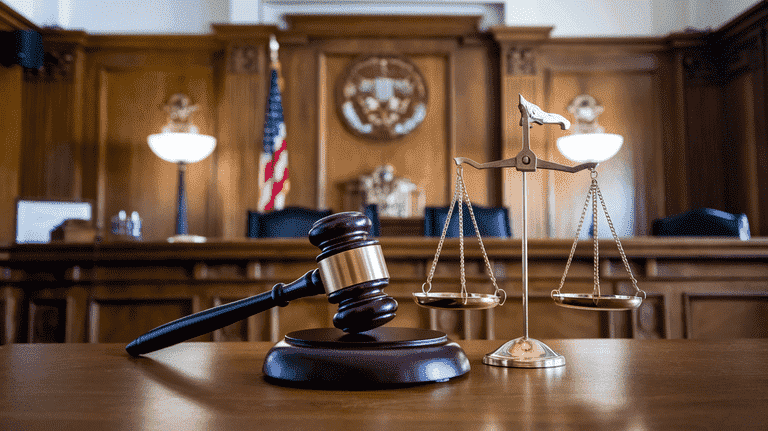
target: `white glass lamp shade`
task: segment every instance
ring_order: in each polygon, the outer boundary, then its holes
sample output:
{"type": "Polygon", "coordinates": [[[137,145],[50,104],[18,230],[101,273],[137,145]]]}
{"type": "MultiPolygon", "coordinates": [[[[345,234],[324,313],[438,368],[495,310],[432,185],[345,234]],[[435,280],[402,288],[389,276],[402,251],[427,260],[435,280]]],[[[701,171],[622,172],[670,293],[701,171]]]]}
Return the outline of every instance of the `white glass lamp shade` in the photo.
{"type": "Polygon", "coordinates": [[[581,163],[585,163],[590,162],[599,163],[607,160],[614,156],[620,149],[623,143],[623,139],[622,135],[602,133],[586,133],[582,134],[574,134],[562,137],[557,139],[557,146],[562,155],[574,162],[581,163]]]}
{"type": "Polygon", "coordinates": [[[190,164],[203,160],[211,154],[215,148],[216,144],[216,139],[211,136],[194,133],[163,132],[164,133],[155,134],[148,136],[148,143],[151,149],[158,157],[169,162],[190,164]]]}

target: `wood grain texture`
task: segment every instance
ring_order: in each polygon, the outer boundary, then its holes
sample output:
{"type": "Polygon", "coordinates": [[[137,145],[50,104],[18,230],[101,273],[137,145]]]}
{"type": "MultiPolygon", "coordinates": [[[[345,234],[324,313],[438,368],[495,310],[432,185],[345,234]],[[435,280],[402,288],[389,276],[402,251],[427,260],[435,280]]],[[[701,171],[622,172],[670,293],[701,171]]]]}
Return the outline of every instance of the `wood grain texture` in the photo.
{"type": "MultiPolygon", "coordinates": [[[[276,283],[289,282],[316,268],[317,249],[304,239],[263,239],[244,241],[211,242],[204,244],[122,243],[87,245],[22,245],[0,249],[4,308],[5,343],[44,340],[72,342],[127,342],[154,327],[187,314],[270,290],[276,283]]],[[[708,338],[736,334],[740,337],[767,337],[760,329],[768,324],[765,303],[768,293],[768,245],[765,240],[739,240],[627,238],[622,242],[635,278],[649,297],[637,312],[594,313],[556,307],[549,294],[558,287],[571,246],[570,240],[531,240],[529,244],[530,318],[531,335],[544,338],[625,337],[644,338],[708,338]]],[[[416,306],[411,294],[420,292],[433,262],[438,238],[384,237],[380,239],[391,277],[385,292],[399,301],[398,325],[442,330],[457,339],[517,338],[522,332],[521,241],[489,238],[483,241],[499,286],[508,293],[505,305],[481,312],[435,311],[416,306]]],[[[199,340],[276,340],[290,330],[329,326],[338,307],[321,296],[299,300],[203,338],[199,340]]],[[[604,294],[635,295],[634,288],[612,241],[600,241],[600,288],[604,294]]],[[[460,245],[458,239],[445,240],[432,282],[434,292],[460,292],[460,245]]],[[[593,288],[592,243],[579,242],[563,288],[563,293],[591,293],[593,288]]],[[[494,293],[478,243],[467,241],[464,248],[467,289],[475,293],[494,293]]]]}
{"type": "Polygon", "coordinates": [[[482,365],[481,356],[496,349],[502,341],[460,341],[471,363],[471,372],[452,381],[388,390],[334,391],[293,389],[267,384],[263,379],[261,364],[272,343],[184,343],[138,358],[129,358],[122,344],[70,345],[14,345],[0,347],[0,419],[9,429],[49,429],[52,421],[61,429],[203,428],[297,430],[311,424],[313,429],[438,429],[442,430],[546,428],[571,429],[755,429],[768,421],[768,396],[764,390],[768,383],[768,342],[761,340],[654,340],[542,340],[567,359],[564,367],[545,369],[511,369],[482,365]]]}
{"type": "Polygon", "coordinates": [[[341,57],[329,56],[326,60],[325,80],[329,86],[324,108],[327,112],[327,139],[325,143],[327,192],[326,201],[328,207],[340,211],[342,207],[341,185],[345,182],[370,173],[379,165],[386,163],[394,165],[396,175],[405,177],[426,190],[426,205],[439,205],[450,201],[445,185],[449,177],[446,171],[449,143],[448,125],[449,119],[447,108],[448,77],[448,65],[445,57],[428,55],[408,59],[421,71],[428,89],[429,99],[426,117],[421,125],[411,133],[393,142],[378,142],[356,137],[346,130],[339,118],[334,90],[344,70],[354,57],[350,56],[341,57]]]}
{"type": "Polygon", "coordinates": [[[0,3],[0,30],[7,31],[30,29],[34,30],[38,30],[38,26],[9,6],[4,3],[0,3]]]}
{"type": "MultiPolygon", "coordinates": [[[[165,114],[157,108],[175,91],[186,91],[203,107],[193,118],[202,132],[217,136],[220,145],[210,158],[189,168],[190,229],[194,233],[229,239],[243,238],[247,210],[254,207],[258,194],[256,176],[267,92],[268,36],[275,33],[281,44],[284,113],[288,132],[291,189],[286,202],[290,205],[341,210],[339,183],[366,173],[380,164],[393,163],[399,175],[411,178],[425,190],[428,204],[447,205],[455,181],[451,159],[459,155],[487,161],[514,156],[520,149],[518,93],[549,111],[567,115],[565,108],[575,94],[590,93],[607,107],[600,124],[625,137],[625,149],[602,169],[611,201],[627,203],[626,235],[646,235],[652,220],[703,205],[748,214],[755,237],[768,232],[768,212],[761,209],[768,187],[766,132],[766,38],[761,26],[768,9],[761,3],[714,32],[675,34],[663,37],[551,38],[552,27],[498,27],[480,32],[477,17],[441,16],[288,16],[285,30],[269,25],[214,25],[208,35],[90,35],[80,31],[41,29],[48,54],[45,74],[24,81],[13,68],[3,71],[2,84],[13,95],[0,115],[4,123],[19,124],[16,106],[21,98],[21,144],[10,145],[2,168],[12,187],[4,193],[1,219],[13,220],[13,208],[6,203],[18,195],[94,200],[97,226],[104,231],[110,217],[120,209],[137,210],[145,220],[145,238],[161,241],[172,233],[176,178],[174,169],[147,152],[146,137],[164,125],[165,114]],[[399,55],[413,59],[428,80],[430,100],[426,122],[403,140],[384,145],[356,140],[340,126],[333,95],[338,76],[351,59],[372,53],[399,55]],[[245,47],[254,61],[234,68],[233,61],[245,47]],[[72,59],[56,63],[69,74],[50,74],[51,58],[65,59],[72,59]],[[518,53],[526,60],[514,66],[518,53]]],[[[529,176],[529,229],[533,237],[570,237],[574,229],[570,198],[582,195],[582,180],[548,172],[529,176]]],[[[521,189],[517,172],[468,172],[469,195],[480,204],[507,206],[519,225],[521,189]]],[[[541,158],[559,159],[554,142],[565,133],[536,126],[532,131],[532,147],[541,158]]],[[[2,5],[0,23],[10,29],[36,27],[2,5]]],[[[0,228],[0,241],[11,241],[9,222],[0,228]]]]}
{"type": "Polygon", "coordinates": [[[477,35],[480,16],[429,16],[407,15],[351,15],[334,17],[334,25],[328,25],[327,15],[301,15],[287,16],[286,21],[288,25],[295,33],[309,37],[318,38],[333,38],[342,33],[351,38],[410,38],[417,37],[424,38],[447,37],[451,38],[477,35]]]}
{"type": "Polygon", "coordinates": [[[22,71],[20,67],[16,66],[11,68],[0,68],[0,97],[4,101],[0,106],[0,117],[4,125],[0,130],[0,182],[4,185],[0,189],[0,214],[3,221],[0,225],[0,243],[10,243],[15,241],[15,227],[16,199],[20,192],[20,174],[22,154],[22,126],[23,122],[22,71]]]}

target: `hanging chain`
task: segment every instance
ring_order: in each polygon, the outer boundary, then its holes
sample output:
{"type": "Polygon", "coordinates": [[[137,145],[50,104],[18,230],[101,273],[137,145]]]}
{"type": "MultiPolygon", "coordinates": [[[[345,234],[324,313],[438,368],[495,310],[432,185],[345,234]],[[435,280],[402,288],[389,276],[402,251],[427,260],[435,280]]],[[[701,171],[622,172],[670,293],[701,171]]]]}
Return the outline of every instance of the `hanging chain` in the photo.
{"type": "MultiPolygon", "coordinates": [[[[457,183],[456,187],[459,194],[459,215],[458,219],[459,221],[459,234],[460,256],[460,271],[461,293],[461,297],[466,305],[468,295],[466,287],[465,264],[464,247],[463,224],[463,207],[462,203],[466,192],[463,180],[463,169],[460,165],[457,171],[457,183]]],[[[446,218],[446,228],[450,222],[450,218],[446,218]]]]}
{"type": "Polygon", "coordinates": [[[608,212],[607,206],[597,183],[597,172],[592,168],[591,173],[592,181],[579,222],[575,238],[558,288],[552,291],[550,295],[560,294],[565,282],[568,271],[574,256],[579,237],[591,198],[592,198],[593,228],[593,247],[594,259],[593,272],[594,286],[593,295],[595,298],[600,297],[598,255],[597,208],[597,200],[599,199],[614,240],[616,243],[624,266],[631,280],[636,292],[635,296],[642,294],[642,298],[646,299],[646,293],[639,288],[629,265],[627,257],[608,212]]]}
{"type": "Polygon", "coordinates": [[[462,166],[458,164],[457,171],[456,188],[449,208],[445,224],[444,225],[433,262],[426,282],[422,284],[422,292],[426,294],[430,292],[432,287],[431,282],[433,278],[440,253],[446,237],[447,231],[454,207],[458,197],[459,197],[459,182],[463,183],[462,178],[462,166]]]}
{"type": "Polygon", "coordinates": [[[503,305],[506,300],[506,292],[499,288],[480,234],[478,225],[474,214],[469,196],[463,178],[463,166],[457,165],[456,188],[451,202],[432,265],[427,280],[422,286],[422,292],[426,294],[431,291],[431,284],[442,247],[444,243],[454,208],[457,202],[459,203],[459,227],[460,263],[461,297],[465,302],[469,296],[466,285],[465,259],[464,246],[463,223],[463,207],[462,203],[466,201],[468,210],[483,256],[486,269],[494,287],[494,295],[500,298],[500,305],[503,305]]]}
{"type": "Polygon", "coordinates": [[[480,234],[478,225],[472,209],[471,202],[465,186],[464,189],[464,198],[467,204],[470,217],[472,221],[479,245],[481,249],[488,275],[491,280],[494,287],[494,295],[500,298],[499,306],[504,304],[507,296],[504,290],[499,288],[492,268],[480,234]]]}
{"type": "Polygon", "coordinates": [[[551,292],[551,296],[554,296],[556,294],[560,294],[561,290],[564,285],[568,271],[572,262],[578,242],[580,233],[582,229],[586,214],[589,207],[590,200],[591,196],[592,198],[593,190],[591,186],[588,192],[586,198],[581,215],[579,221],[575,238],[573,242],[569,256],[566,265],[564,272],[559,283],[559,287],[551,292]]]}
{"type": "Polygon", "coordinates": [[[598,187],[597,190],[597,196],[599,197],[601,204],[606,216],[607,221],[623,262],[625,268],[631,279],[633,286],[635,289],[635,297],[642,293],[642,298],[646,300],[646,293],[638,287],[637,282],[632,272],[622,245],[617,234],[609,215],[607,209],[604,199],[598,187]]]}
{"type": "Polygon", "coordinates": [[[590,188],[592,196],[592,217],[593,215],[592,224],[593,250],[593,297],[600,297],[599,272],[599,257],[598,234],[598,214],[597,197],[596,195],[598,191],[597,180],[597,173],[593,167],[590,173],[592,180],[590,188]]]}

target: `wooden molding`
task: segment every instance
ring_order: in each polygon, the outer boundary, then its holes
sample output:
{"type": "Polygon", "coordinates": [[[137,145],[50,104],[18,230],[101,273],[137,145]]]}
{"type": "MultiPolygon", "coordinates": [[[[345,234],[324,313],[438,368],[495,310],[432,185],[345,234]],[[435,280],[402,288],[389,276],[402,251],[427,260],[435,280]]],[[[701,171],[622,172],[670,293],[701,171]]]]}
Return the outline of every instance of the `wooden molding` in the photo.
{"type": "Polygon", "coordinates": [[[74,31],[58,29],[44,28],[40,30],[40,32],[43,38],[44,46],[58,45],[79,46],[85,46],[87,43],[90,37],[85,31],[74,31]]]}
{"type": "Polygon", "coordinates": [[[763,69],[765,66],[765,60],[763,56],[765,52],[764,37],[760,32],[754,32],[758,34],[751,34],[744,40],[740,40],[736,43],[722,50],[722,64],[726,71],[726,76],[736,76],[746,71],[763,69]]]}
{"type": "Polygon", "coordinates": [[[4,3],[0,1],[0,30],[8,31],[11,30],[39,30],[38,26],[33,23],[29,20],[4,3]]]}
{"type": "Polygon", "coordinates": [[[664,42],[670,49],[678,49],[694,47],[699,47],[705,43],[707,36],[711,34],[711,32],[705,31],[698,32],[689,32],[673,33],[662,39],[664,42]]]}
{"type": "Polygon", "coordinates": [[[277,27],[272,25],[249,25],[227,24],[212,24],[211,26],[214,34],[217,39],[228,41],[238,41],[263,42],[268,41],[271,35],[277,35],[279,31],[277,27]]]}
{"type": "Polygon", "coordinates": [[[222,48],[222,43],[217,37],[210,35],[92,35],[87,38],[86,47],[90,51],[113,49],[128,50],[161,50],[168,51],[191,50],[201,51],[202,50],[216,50],[222,48]]]}
{"type": "Polygon", "coordinates": [[[725,39],[740,35],[746,32],[751,28],[765,25],[768,20],[768,8],[764,2],[760,1],[737,17],[726,23],[719,29],[717,31],[720,38],[725,39]]]}
{"type": "Polygon", "coordinates": [[[228,71],[233,74],[261,74],[265,70],[266,56],[270,36],[278,33],[278,27],[271,25],[248,25],[212,24],[212,28],[216,38],[224,42],[227,46],[226,62],[228,71]]]}
{"type": "Polygon", "coordinates": [[[45,54],[43,67],[39,70],[25,70],[25,80],[30,81],[43,80],[70,79],[74,73],[74,69],[77,57],[87,42],[88,36],[84,31],[69,31],[65,30],[44,28],[40,30],[43,40],[43,45],[45,50],[45,54]]]}
{"type": "Polygon", "coordinates": [[[423,38],[428,37],[448,38],[473,36],[479,33],[478,26],[481,16],[440,16],[436,15],[420,16],[413,15],[361,16],[332,16],[333,25],[329,25],[329,15],[291,15],[285,17],[289,29],[286,33],[295,34],[301,34],[311,37],[329,38],[340,37],[346,38],[365,37],[423,38]]]}
{"type": "Polygon", "coordinates": [[[551,48],[590,50],[591,49],[598,51],[625,51],[629,50],[644,51],[657,51],[667,48],[667,38],[661,37],[576,37],[570,38],[552,38],[545,41],[542,45],[551,48]]]}
{"type": "Polygon", "coordinates": [[[490,28],[490,30],[496,40],[501,43],[540,42],[549,39],[551,32],[555,27],[529,26],[531,27],[517,26],[513,27],[501,26],[495,26],[490,28]]]}
{"type": "Polygon", "coordinates": [[[68,79],[72,77],[74,71],[74,67],[77,54],[74,50],[53,50],[49,49],[45,53],[44,63],[42,68],[38,70],[25,69],[25,75],[24,77],[26,81],[68,79]]]}

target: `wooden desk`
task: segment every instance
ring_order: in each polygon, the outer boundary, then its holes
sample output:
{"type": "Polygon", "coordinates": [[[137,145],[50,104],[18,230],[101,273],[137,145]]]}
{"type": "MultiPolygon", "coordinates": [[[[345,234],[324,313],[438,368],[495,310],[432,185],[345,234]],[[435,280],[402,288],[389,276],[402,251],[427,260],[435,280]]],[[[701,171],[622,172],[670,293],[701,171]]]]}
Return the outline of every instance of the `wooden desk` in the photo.
{"type": "Polygon", "coordinates": [[[566,367],[545,369],[509,369],[483,365],[480,358],[503,342],[492,340],[461,341],[473,367],[468,374],[451,381],[399,389],[363,391],[316,391],[275,386],[265,382],[260,368],[271,343],[183,343],[140,358],[128,357],[122,344],[14,344],[0,347],[0,428],[34,430],[202,429],[337,430],[385,429],[407,430],[428,429],[452,430],[509,429],[759,429],[768,426],[768,340],[739,340],[733,341],[580,339],[576,340],[543,340],[567,359],[566,367]]]}

